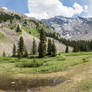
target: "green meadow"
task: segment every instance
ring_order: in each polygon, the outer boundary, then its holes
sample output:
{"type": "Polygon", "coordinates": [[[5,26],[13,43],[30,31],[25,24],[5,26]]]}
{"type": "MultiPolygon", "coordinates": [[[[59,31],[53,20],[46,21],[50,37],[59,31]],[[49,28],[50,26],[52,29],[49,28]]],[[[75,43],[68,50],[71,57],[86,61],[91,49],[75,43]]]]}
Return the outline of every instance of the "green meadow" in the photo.
{"type": "MultiPolygon", "coordinates": [[[[92,76],[91,71],[92,67],[92,52],[81,52],[75,53],[71,52],[69,53],[58,53],[56,57],[52,57],[38,58],[24,58],[20,59],[11,57],[0,57],[0,89],[2,90],[12,90],[12,92],[15,90],[21,90],[22,88],[22,92],[26,92],[24,91],[28,88],[34,88],[42,86],[43,88],[39,90],[40,91],[34,89],[34,91],[33,92],[60,92],[61,89],[61,92],[91,92],[92,90],[92,76]],[[58,79],[63,79],[64,81],[59,82],[61,83],[57,83],[53,86],[50,85],[50,81],[52,80],[52,84],[54,83],[53,81],[56,80],[60,80],[58,79]],[[15,83],[13,87],[12,85],[12,81],[13,82],[15,83]],[[55,91],[51,91],[54,90],[55,88],[55,91]],[[49,91],[48,90],[49,88],[49,91]],[[63,91],[64,90],[66,91],[63,91]],[[79,91],[76,91],[77,90],[79,91]]],[[[4,91],[6,92],[8,91],[4,91]]]]}

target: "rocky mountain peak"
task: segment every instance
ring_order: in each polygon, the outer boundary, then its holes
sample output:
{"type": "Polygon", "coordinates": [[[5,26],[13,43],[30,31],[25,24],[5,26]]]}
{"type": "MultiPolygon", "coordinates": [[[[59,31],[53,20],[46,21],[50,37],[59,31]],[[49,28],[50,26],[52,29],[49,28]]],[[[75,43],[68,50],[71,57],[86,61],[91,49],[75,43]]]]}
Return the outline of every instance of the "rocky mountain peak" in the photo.
{"type": "Polygon", "coordinates": [[[92,28],[92,18],[79,17],[73,18],[69,18],[61,16],[57,16],[55,17],[54,17],[50,19],[44,20],[43,18],[42,22],[43,22],[56,32],[60,33],[61,37],[68,38],[66,39],[79,40],[88,40],[92,39],[91,34],[92,36],[92,30],[91,32],[92,28]]]}

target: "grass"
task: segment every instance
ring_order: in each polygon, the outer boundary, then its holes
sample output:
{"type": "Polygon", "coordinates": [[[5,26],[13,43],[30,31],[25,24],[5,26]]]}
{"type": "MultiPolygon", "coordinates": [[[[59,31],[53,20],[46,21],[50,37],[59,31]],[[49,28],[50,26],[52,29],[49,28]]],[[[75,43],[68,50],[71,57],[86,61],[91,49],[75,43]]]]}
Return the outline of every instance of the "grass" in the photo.
{"type": "Polygon", "coordinates": [[[0,42],[7,43],[7,42],[10,43],[8,42],[12,43],[11,42],[4,34],[0,32],[0,42]]]}
{"type": "Polygon", "coordinates": [[[10,68],[10,64],[13,68],[16,68],[16,70],[21,68],[23,70],[19,72],[28,73],[46,73],[55,72],[68,70],[73,68],[71,67],[78,65],[91,61],[91,56],[89,55],[84,55],[84,54],[80,56],[80,55],[75,56],[74,53],[71,54],[70,52],[70,56],[68,54],[68,56],[65,54],[63,54],[59,56],[59,55],[56,57],[47,57],[40,59],[41,58],[32,59],[28,59],[24,58],[20,59],[9,57],[0,57],[0,63],[1,67],[4,63],[4,65],[7,65],[8,62],[10,68]],[[72,55],[74,55],[72,57],[71,55],[72,55]]]}
{"type": "Polygon", "coordinates": [[[76,85],[75,89],[79,90],[79,92],[92,92],[92,79],[88,79],[84,81],[82,81],[76,85]]]}
{"type": "MultiPolygon", "coordinates": [[[[39,34],[40,36],[39,32],[38,32],[36,27],[30,28],[22,27],[23,30],[28,33],[31,34],[31,35],[39,38],[39,34]]],[[[11,30],[17,27],[9,25],[8,26],[7,28],[11,29],[11,30]]],[[[21,35],[21,32],[19,32],[19,35],[21,35]]]]}
{"type": "Polygon", "coordinates": [[[39,90],[33,92],[92,92],[92,61],[90,62],[89,62],[79,65],[72,67],[72,69],[70,70],[68,70],[64,72],[55,73],[59,76],[61,73],[61,77],[63,75],[68,78],[68,80],[56,86],[50,87],[50,86],[42,88],[39,90]]]}
{"type": "Polygon", "coordinates": [[[6,27],[12,30],[15,28],[16,28],[16,26],[10,25],[9,25],[6,27]]]}
{"type": "Polygon", "coordinates": [[[19,61],[21,62],[17,62],[16,65],[18,67],[30,67],[28,68],[33,67],[39,67],[43,65],[46,61],[33,59],[32,60],[24,59],[22,60],[19,61]]]}
{"type": "Polygon", "coordinates": [[[4,38],[5,37],[4,34],[3,35],[0,31],[0,39],[4,38]]]}
{"type": "Polygon", "coordinates": [[[39,38],[39,32],[38,32],[36,27],[30,29],[23,27],[23,30],[27,32],[33,36],[34,36],[38,38],[39,38]]]}
{"type": "MultiPolygon", "coordinates": [[[[91,92],[92,90],[92,78],[91,74],[92,68],[92,52],[81,52],[77,53],[60,53],[56,56],[58,57],[47,57],[40,59],[41,58],[31,59],[27,59],[25,58],[19,59],[11,57],[0,57],[0,80],[2,80],[3,86],[2,88],[2,84],[0,82],[0,87],[2,90],[4,86],[5,84],[8,88],[9,90],[9,86],[12,89],[10,85],[7,84],[10,83],[13,81],[14,81],[18,84],[16,85],[20,85],[20,88],[24,86],[26,90],[26,87],[37,86],[37,85],[40,86],[48,84],[47,81],[49,80],[50,82],[52,78],[54,80],[58,79],[63,78],[67,80],[72,80],[69,82],[67,81],[56,86],[50,87],[48,86],[47,88],[43,87],[43,89],[39,91],[35,91],[38,92],[73,92],[91,92]],[[22,83],[21,85],[18,83],[22,83]],[[4,77],[1,77],[2,76],[4,77]],[[18,82],[19,81],[21,82],[18,82]],[[29,84],[26,84],[27,83],[29,84]],[[35,85],[32,85],[33,84],[35,85]],[[27,85],[29,86],[26,86],[27,85]],[[77,90],[79,91],[76,91],[77,90]]],[[[18,86],[15,87],[18,88],[18,86]]]]}
{"type": "Polygon", "coordinates": [[[92,52],[73,52],[65,53],[61,52],[63,53],[58,53],[58,55],[62,55],[69,56],[79,56],[88,55],[92,55],[92,52]]]}

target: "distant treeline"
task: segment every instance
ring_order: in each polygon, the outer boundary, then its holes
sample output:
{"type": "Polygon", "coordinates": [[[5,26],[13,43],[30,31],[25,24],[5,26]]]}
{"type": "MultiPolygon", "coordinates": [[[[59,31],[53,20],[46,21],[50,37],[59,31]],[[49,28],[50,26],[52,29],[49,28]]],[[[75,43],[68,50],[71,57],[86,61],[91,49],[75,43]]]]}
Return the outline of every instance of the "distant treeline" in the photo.
{"type": "Polygon", "coordinates": [[[54,32],[55,33],[47,33],[46,35],[49,37],[51,37],[59,41],[60,42],[61,42],[67,46],[69,46],[73,47],[73,51],[75,52],[84,51],[92,51],[92,40],[89,41],[81,40],[76,41],[72,40],[68,40],[64,38],[61,38],[59,34],[54,32]]]}
{"type": "Polygon", "coordinates": [[[92,39],[91,41],[87,41],[83,40],[73,41],[67,40],[62,38],[62,39],[59,40],[66,45],[70,46],[74,48],[73,50],[74,52],[85,51],[92,51],[92,39]]]}

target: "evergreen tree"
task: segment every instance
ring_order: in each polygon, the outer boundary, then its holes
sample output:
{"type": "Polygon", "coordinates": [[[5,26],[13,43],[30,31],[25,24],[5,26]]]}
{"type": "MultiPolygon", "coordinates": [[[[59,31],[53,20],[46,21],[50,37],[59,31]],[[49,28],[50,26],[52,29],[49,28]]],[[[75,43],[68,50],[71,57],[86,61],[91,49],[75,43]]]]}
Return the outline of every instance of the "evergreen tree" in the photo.
{"type": "Polygon", "coordinates": [[[69,47],[67,45],[66,48],[65,52],[68,53],[69,51],[69,47]]]}
{"type": "Polygon", "coordinates": [[[6,53],[4,51],[3,53],[3,57],[6,57],[6,53]]]}
{"type": "Polygon", "coordinates": [[[24,57],[28,57],[28,52],[25,46],[24,47],[24,57]]]}
{"type": "Polygon", "coordinates": [[[19,58],[23,57],[24,53],[24,42],[23,37],[20,37],[18,45],[18,56],[19,58]]]}
{"type": "Polygon", "coordinates": [[[32,51],[32,54],[35,55],[37,54],[37,47],[35,39],[33,39],[32,51]]]}
{"type": "Polygon", "coordinates": [[[56,55],[56,48],[54,40],[53,40],[51,48],[52,48],[52,52],[51,54],[54,58],[56,55]]]}
{"type": "Polygon", "coordinates": [[[45,56],[46,56],[46,35],[43,28],[41,29],[40,30],[40,40],[38,52],[39,52],[39,57],[41,58],[45,56]]]}
{"type": "Polygon", "coordinates": [[[51,55],[52,51],[52,44],[51,39],[48,39],[48,55],[51,55]]]}
{"type": "Polygon", "coordinates": [[[14,43],[13,48],[13,55],[11,56],[16,57],[16,45],[14,43]]]}
{"type": "Polygon", "coordinates": [[[73,49],[73,52],[78,52],[78,50],[79,52],[78,47],[75,46],[73,49]]]}
{"type": "Polygon", "coordinates": [[[16,31],[17,32],[22,32],[22,31],[19,25],[18,24],[16,31]]]}

